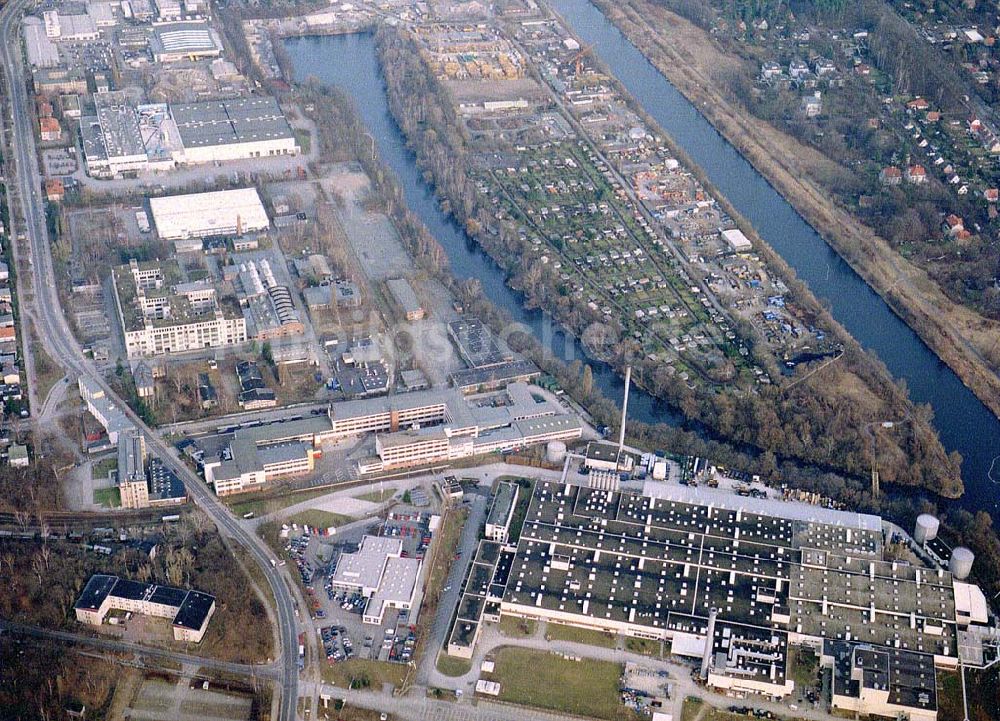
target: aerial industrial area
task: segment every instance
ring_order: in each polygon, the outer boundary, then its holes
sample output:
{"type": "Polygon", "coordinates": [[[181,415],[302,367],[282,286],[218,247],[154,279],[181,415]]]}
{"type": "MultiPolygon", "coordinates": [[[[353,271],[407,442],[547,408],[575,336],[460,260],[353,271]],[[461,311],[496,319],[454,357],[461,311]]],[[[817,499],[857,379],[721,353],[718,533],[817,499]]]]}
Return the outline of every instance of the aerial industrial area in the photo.
{"type": "MultiPolygon", "coordinates": [[[[0,6],[0,396],[0,578],[0,717],[12,719],[546,721],[571,718],[667,721],[872,718],[967,721],[1000,718],[997,538],[986,506],[962,505],[961,459],[938,436],[930,413],[849,332],[612,71],[570,17],[573,0],[452,1],[8,0],[0,6]]],[[[895,156],[881,176],[884,185],[921,184],[922,164],[895,156]]],[[[759,85],[782,84],[787,63],[764,61],[759,85]]],[[[910,130],[926,129],[928,107],[912,107],[910,130]]]]}

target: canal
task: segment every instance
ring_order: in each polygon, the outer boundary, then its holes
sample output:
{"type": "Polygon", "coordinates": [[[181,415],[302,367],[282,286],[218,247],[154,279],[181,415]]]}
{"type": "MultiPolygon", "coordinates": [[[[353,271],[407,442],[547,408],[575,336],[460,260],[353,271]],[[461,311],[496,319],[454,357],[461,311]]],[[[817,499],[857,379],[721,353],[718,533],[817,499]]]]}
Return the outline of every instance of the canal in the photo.
{"type": "MultiPolygon", "coordinates": [[[[535,310],[525,310],[522,296],[506,285],[503,270],[471,240],[456,222],[442,211],[431,186],[426,182],[389,109],[384,83],[371,34],[349,34],[332,36],[288,38],[285,44],[294,65],[297,83],[312,76],[325,83],[337,86],[353,98],[360,116],[375,139],[381,159],[393,170],[409,208],[417,214],[448,255],[452,274],[459,279],[478,278],[485,295],[496,305],[505,310],[514,321],[529,327],[545,348],[563,360],[585,359],[592,367],[595,385],[608,397],[620,403],[624,392],[624,380],[606,363],[589,358],[579,341],[565,335],[548,314],[535,310]]],[[[629,404],[629,417],[650,423],[666,423],[676,426],[683,425],[683,416],[666,404],[632,385],[629,404]]]]}
{"type": "MultiPolygon", "coordinates": [[[[719,190],[789,264],[818,297],[828,301],[833,315],[860,343],[880,357],[895,377],[905,379],[914,402],[931,404],[944,448],[961,452],[966,493],[960,503],[971,511],[982,507],[997,515],[999,494],[987,474],[1000,443],[1000,422],[889,308],[768,183],[588,0],[555,0],[551,3],[586,44],[594,44],[597,53],[642,105],[704,171],[719,190]]],[[[425,182],[388,108],[383,80],[370,34],[288,39],[286,43],[299,82],[310,76],[340,88],[353,97],[363,120],[373,134],[383,159],[395,172],[410,208],[418,214],[449,255],[453,273],[460,278],[478,278],[489,298],[544,339],[552,330],[542,314],[524,311],[520,297],[505,285],[503,274],[489,257],[472,245],[463,231],[440,211],[431,187],[425,182]]],[[[679,424],[679,415],[660,402],[641,392],[630,399],[630,415],[645,421],[679,424]]],[[[595,364],[595,382],[610,398],[621,399],[622,382],[606,364],[595,364]]]]}

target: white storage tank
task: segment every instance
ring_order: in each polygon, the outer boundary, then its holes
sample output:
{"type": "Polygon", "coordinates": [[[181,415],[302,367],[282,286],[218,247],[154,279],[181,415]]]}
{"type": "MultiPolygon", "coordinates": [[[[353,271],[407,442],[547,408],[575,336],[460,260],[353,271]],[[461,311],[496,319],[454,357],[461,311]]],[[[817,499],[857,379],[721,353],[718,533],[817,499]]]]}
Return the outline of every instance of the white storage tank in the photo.
{"type": "Polygon", "coordinates": [[[547,445],[546,458],[548,462],[557,464],[564,462],[566,456],[567,450],[566,444],[561,441],[551,441],[547,445]]]}
{"type": "Polygon", "coordinates": [[[970,575],[975,557],[973,552],[968,548],[959,546],[953,549],[949,562],[949,570],[956,580],[965,580],[970,575]]]}
{"type": "Polygon", "coordinates": [[[940,522],[935,516],[928,514],[922,514],[917,517],[914,532],[914,539],[918,545],[922,545],[936,537],[939,529],[940,522]]]}

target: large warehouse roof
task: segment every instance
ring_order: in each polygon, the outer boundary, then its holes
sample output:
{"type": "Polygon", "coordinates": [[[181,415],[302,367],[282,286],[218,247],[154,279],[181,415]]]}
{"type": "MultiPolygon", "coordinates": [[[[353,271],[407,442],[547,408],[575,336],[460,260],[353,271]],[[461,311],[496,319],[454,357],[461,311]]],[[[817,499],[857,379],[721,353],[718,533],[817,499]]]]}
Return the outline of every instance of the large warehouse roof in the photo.
{"type": "Polygon", "coordinates": [[[157,230],[162,239],[180,239],[234,233],[238,226],[242,231],[262,230],[268,227],[268,217],[255,187],[241,189],[151,198],[150,204],[157,230]]]}
{"type": "Polygon", "coordinates": [[[204,21],[180,22],[159,25],[154,30],[151,43],[153,50],[154,58],[161,61],[188,55],[197,56],[219,54],[222,48],[219,38],[215,31],[204,21]]]}
{"type": "Polygon", "coordinates": [[[171,105],[171,111],[184,147],[189,148],[291,138],[295,135],[274,97],[251,97],[245,98],[171,105]]]}

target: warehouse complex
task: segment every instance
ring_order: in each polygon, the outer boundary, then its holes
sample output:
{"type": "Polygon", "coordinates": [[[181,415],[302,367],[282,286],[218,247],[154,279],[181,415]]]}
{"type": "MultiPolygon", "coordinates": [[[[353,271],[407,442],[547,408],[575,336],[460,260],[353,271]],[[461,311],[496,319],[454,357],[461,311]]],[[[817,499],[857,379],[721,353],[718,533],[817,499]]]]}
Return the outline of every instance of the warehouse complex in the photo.
{"type": "MultiPolygon", "coordinates": [[[[118,177],[147,170],[168,170],[176,166],[298,154],[300,150],[295,135],[277,101],[271,95],[171,104],[138,104],[132,95],[123,91],[94,93],[95,114],[80,118],[80,135],[88,175],[101,178],[118,177]]],[[[33,46],[34,64],[40,68],[50,67],[52,58],[43,32],[35,26],[27,26],[26,37],[39,40],[33,46]]]]}
{"type": "Polygon", "coordinates": [[[996,647],[998,637],[981,590],[942,568],[924,568],[883,559],[883,522],[874,516],[734,495],[724,491],[655,484],[657,497],[537,481],[520,537],[511,545],[496,545],[470,579],[452,629],[448,653],[470,657],[481,622],[489,617],[507,615],[561,623],[647,639],[670,639],[673,653],[697,659],[707,685],[731,693],[785,697],[795,688],[789,664],[789,645],[812,647],[834,674],[833,706],[845,711],[933,720],[936,716],[935,668],[956,669],[960,656],[966,665],[983,665],[984,647],[996,647]]]}
{"type": "Polygon", "coordinates": [[[138,263],[134,258],[128,265],[114,268],[112,274],[115,304],[128,358],[175,353],[210,347],[223,347],[247,342],[246,322],[238,303],[232,294],[205,280],[185,282],[176,261],[138,263]]]}
{"type": "Polygon", "coordinates": [[[279,155],[297,154],[299,150],[293,131],[274,98],[266,95],[244,98],[208,101],[186,104],[173,104],[170,109],[173,121],[177,127],[183,149],[176,157],[179,163],[203,163],[279,155]]]}
{"type": "Polygon", "coordinates": [[[359,472],[369,473],[434,464],[446,464],[457,459],[501,451],[515,450],[554,440],[580,438],[584,427],[577,416],[563,413],[555,404],[536,398],[527,384],[517,383],[493,397],[492,404],[474,405],[457,390],[426,390],[384,397],[332,403],[327,414],[236,429],[221,456],[204,459],[205,478],[220,496],[255,489],[267,481],[312,471],[322,442],[374,433],[377,456],[359,461],[359,472]]]}
{"type": "Polygon", "coordinates": [[[74,607],[77,621],[93,625],[101,625],[111,610],[172,619],[173,635],[175,640],[187,642],[201,643],[215,609],[215,597],[202,592],[149,583],[143,583],[108,575],[96,574],[91,577],[74,607]]]}
{"type": "Polygon", "coordinates": [[[333,588],[351,593],[359,593],[367,599],[362,615],[363,623],[380,625],[386,610],[392,608],[409,611],[417,606],[416,600],[422,563],[419,559],[404,557],[402,540],[398,538],[365,535],[356,553],[345,553],[340,556],[337,567],[331,579],[333,588]]]}

